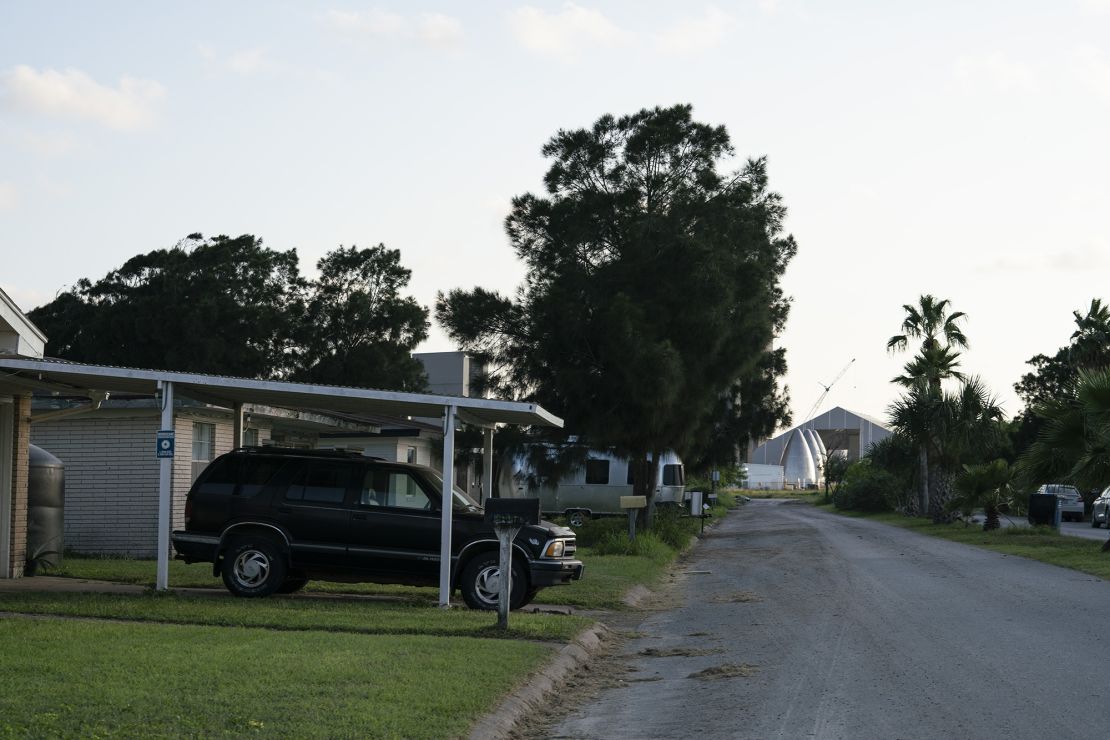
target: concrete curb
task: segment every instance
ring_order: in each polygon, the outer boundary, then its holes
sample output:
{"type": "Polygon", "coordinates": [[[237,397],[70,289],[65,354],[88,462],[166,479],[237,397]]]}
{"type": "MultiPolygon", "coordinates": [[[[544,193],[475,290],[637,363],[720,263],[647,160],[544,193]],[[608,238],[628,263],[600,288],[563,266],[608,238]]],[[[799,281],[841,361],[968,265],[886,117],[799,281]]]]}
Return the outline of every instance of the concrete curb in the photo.
{"type": "Polygon", "coordinates": [[[566,684],[565,678],[589,660],[592,654],[615,636],[610,629],[600,622],[579,634],[574,641],[562,648],[554,658],[543,667],[525,684],[500,703],[495,710],[483,718],[472,728],[468,737],[472,740],[482,740],[508,738],[522,718],[543,706],[549,694],[566,684]]]}

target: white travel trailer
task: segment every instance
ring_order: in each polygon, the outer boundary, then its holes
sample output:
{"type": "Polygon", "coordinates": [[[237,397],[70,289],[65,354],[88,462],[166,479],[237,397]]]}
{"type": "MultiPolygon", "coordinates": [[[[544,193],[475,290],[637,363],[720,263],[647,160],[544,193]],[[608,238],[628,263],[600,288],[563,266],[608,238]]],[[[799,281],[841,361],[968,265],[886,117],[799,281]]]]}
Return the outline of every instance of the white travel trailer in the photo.
{"type": "MultiPolygon", "coordinates": [[[[580,526],[586,519],[606,515],[619,515],[624,513],[620,506],[620,497],[633,495],[632,474],[628,459],[603,451],[591,450],[581,467],[561,477],[555,485],[529,489],[529,480],[534,473],[525,459],[519,457],[514,460],[512,473],[514,497],[539,497],[543,513],[551,515],[565,515],[573,526],[580,526]]],[[[684,465],[674,452],[664,452],[657,463],[654,497],[656,504],[680,505],[684,502],[685,484],[684,465]]]]}

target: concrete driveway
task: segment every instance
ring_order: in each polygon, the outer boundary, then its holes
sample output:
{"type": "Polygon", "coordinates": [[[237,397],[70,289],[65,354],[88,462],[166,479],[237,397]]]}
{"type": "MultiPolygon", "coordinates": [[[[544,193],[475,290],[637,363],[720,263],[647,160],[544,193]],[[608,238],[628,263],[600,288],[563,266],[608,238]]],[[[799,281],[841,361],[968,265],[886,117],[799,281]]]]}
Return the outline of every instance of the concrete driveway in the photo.
{"type": "Polygon", "coordinates": [[[562,738],[830,738],[890,740],[896,738],[1107,738],[1105,675],[1110,659],[1110,582],[1061,568],[993,553],[876,523],[831,514],[803,505],[756,500],[711,531],[686,565],[687,575],[675,586],[677,606],[644,617],[623,650],[628,669],[625,680],[556,722],[545,734],[562,738]]]}

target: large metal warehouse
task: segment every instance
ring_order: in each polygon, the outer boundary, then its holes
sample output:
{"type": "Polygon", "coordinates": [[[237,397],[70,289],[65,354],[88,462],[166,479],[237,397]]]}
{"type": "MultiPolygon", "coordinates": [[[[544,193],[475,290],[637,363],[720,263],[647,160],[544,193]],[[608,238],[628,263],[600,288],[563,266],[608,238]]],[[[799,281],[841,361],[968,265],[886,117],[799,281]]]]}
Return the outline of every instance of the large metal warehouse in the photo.
{"type": "Polygon", "coordinates": [[[813,430],[830,453],[839,450],[846,451],[849,460],[854,461],[864,455],[872,444],[889,436],[893,433],[886,423],[868,415],[848,410],[838,406],[800,424],[755,447],[749,455],[749,463],[783,465],[783,453],[795,429],[813,430]]]}

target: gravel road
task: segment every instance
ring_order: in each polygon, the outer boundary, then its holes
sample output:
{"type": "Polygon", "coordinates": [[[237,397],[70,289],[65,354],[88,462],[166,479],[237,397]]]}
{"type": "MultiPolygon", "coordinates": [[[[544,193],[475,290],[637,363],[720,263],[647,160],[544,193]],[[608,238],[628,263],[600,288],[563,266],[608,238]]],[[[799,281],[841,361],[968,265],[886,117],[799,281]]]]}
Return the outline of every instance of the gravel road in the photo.
{"type": "Polygon", "coordinates": [[[549,737],[586,738],[918,738],[1110,738],[1110,692],[1105,687],[1110,658],[1110,582],[1056,567],[984,551],[868,521],[842,517],[803,505],[755,500],[709,533],[685,564],[686,575],[674,586],[677,607],[649,614],[622,648],[629,672],[623,682],[565,716],[547,731],[549,737]]]}

